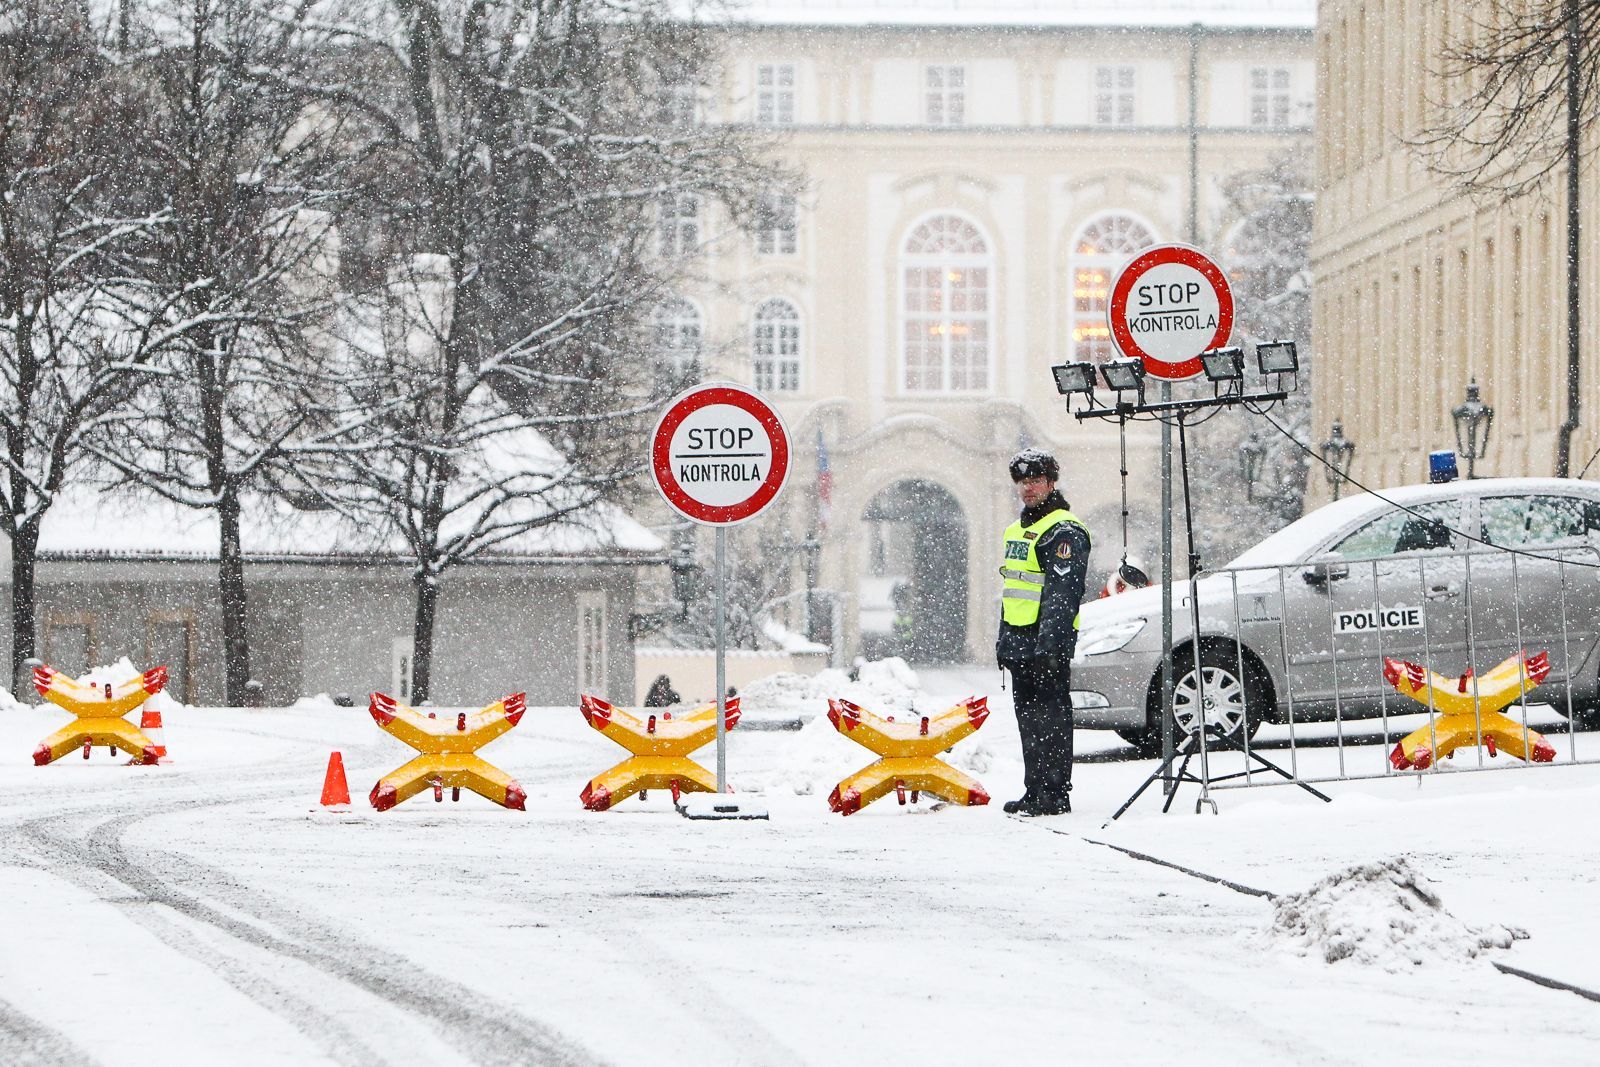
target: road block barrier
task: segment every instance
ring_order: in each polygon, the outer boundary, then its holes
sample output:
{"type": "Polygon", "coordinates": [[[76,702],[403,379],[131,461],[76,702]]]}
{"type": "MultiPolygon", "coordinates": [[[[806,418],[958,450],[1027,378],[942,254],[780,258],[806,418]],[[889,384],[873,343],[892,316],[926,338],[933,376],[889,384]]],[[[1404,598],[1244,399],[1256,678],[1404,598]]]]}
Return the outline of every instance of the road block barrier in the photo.
{"type": "Polygon", "coordinates": [[[845,699],[829,700],[829,718],[838,732],[883,757],[840,782],[827,798],[831,810],[847,816],[893,791],[902,805],[917,801],[924,791],[951,803],[983,806],[991,799],[980,783],[935,756],[982,727],[989,714],[986,697],[972,697],[935,716],[922,716],[898,723],[891,717],[880,717],[845,699]]]}
{"type": "MultiPolygon", "coordinates": [[[[619,708],[602,699],[585,694],[580,697],[580,710],[589,725],[629,751],[631,756],[589,781],[579,795],[585,809],[604,812],[637,792],[643,795],[649,788],[670,789],[675,802],[683,792],[717,792],[716,775],[688,758],[688,754],[715,740],[717,707],[713,701],[674,717],[673,711],[663,710],[642,717],[619,708]]],[[[725,700],[725,729],[733,729],[740,719],[739,697],[725,700]]]]}
{"type": "Polygon", "coordinates": [[[459,801],[462,787],[504,807],[525,811],[526,793],[514,779],[475,754],[477,750],[514,727],[525,713],[525,693],[512,694],[474,713],[461,712],[441,720],[432,712],[425,715],[383,693],[372,693],[368,710],[380,727],[420,752],[418,756],[378,780],[368,797],[375,810],[386,811],[431,786],[436,802],[442,802],[444,788],[450,787],[453,800],[459,801]]]}
{"type": "Polygon", "coordinates": [[[1426,769],[1436,760],[1451,756],[1457,748],[1484,745],[1492,758],[1502,749],[1524,761],[1552,762],[1557,751],[1544,736],[1500,713],[1502,709],[1542,683],[1551,671],[1547,651],[1532,657],[1521,651],[1475,679],[1470,668],[1457,679],[1445,678],[1418,664],[1390,659],[1384,661],[1384,679],[1398,691],[1431,709],[1438,716],[1400,741],[1390,754],[1390,762],[1397,770],[1426,769]]]}
{"type": "Polygon", "coordinates": [[[48,701],[72,713],[75,719],[51,734],[38,745],[33,754],[35,764],[42,767],[81,747],[85,760],[96,745],[107,745],[113,754],[119,749],[141,764],[156,764],[165,750],[143,731],[124,718],[165,687],[167,680],[167,667],[158,666],[118,683],[89,684],[71,678],[50,666],[41,664],[33,669],[33,683],[37,691],[48,701]]]}

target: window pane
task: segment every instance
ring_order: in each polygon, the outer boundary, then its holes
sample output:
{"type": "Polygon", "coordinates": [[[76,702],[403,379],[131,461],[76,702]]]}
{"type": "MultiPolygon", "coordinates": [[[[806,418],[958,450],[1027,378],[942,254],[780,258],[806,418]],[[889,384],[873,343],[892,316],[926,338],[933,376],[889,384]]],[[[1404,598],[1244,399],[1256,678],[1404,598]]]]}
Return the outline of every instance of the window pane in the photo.
{"type": "Polygon", "coordinates": [[[1448,500],[1418,505],[1409,511],[1393,510],[1355,531],[1335,546],[1334,551],[1351,561],[1379,558],[1402,552],[1449,549],[1453,546],[1449,527],[1459,519],[1460,507],[1458,501],[1448,500]]]}
{"type": "Polygon", "coordinates": [[[1546,496],[1530,497],[1487,497],[1480,503],[1483,539],[1492,544],[1505,547],[1548,545],[1585,536],[1589,529],[1584,502],[1573,498],[1546,496]]]}

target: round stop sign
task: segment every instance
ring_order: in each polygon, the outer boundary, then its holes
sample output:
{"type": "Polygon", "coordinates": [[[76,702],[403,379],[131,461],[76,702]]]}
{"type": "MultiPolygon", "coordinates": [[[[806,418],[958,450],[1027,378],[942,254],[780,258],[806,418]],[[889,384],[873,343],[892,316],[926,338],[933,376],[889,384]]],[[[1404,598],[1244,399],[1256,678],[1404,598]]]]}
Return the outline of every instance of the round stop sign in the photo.
{"type": "Polygon", "coordinates": [[[651,446],[651,471],[659,492],[676,511],[695,522],[716,526],[734,525],[756,516],[773,501],[784,486],[790,467],[790,444],[786,428],[778,412],[758,394],[742,386],[726,383],[712,383],[693,388],[672,399],[654,429],[651,446]]]}
{"type": "Polygon", "coordinates": [[[1108,309],[1109,326],[1114,341],[1124,355],[1141,359],[1148,376],[1170,381],[1191,379],[1203,372],[1199,354],[1225,345],[1231,333],[1235,307],[1229,283],[1222,269],[1202,251],[1186,245],[1174,244],[1151,247],[1138,255],[1114,278],[1108,309]]]}

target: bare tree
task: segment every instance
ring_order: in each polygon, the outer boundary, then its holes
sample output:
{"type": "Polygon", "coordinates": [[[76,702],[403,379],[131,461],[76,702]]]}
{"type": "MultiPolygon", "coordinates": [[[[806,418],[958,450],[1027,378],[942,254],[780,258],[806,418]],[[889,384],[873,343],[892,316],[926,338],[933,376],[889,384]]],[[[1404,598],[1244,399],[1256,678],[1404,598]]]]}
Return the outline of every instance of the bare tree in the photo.
{"type": "MultiPolygon", "coordinates": [[[[1313,161],[1309,145],[1283,151],[1258,169],[1236,173],[1222,180],[1225,216],[1230,222],[1224,254],[1236,304],[1235,340],[1250,343],[1289,339],[1296,343],[1301,367],[1295,392],[1270,414],[1273,421],[1303,444],[1310,440],[1311,320],[1310,239],[1314,212],[1313,161]]],[[[1197,525],[1210,555],[1229,556],[1265,531],[1278,528],[1302,515],[1310,463],[1306,453],[1259,414],[1243,412],[1210,420],[1194,434],[1198,461],[1192,467],[1197,512],[1211,515],[1211,520],[1197,525]],[[1249,457],[1256,467],[1252,477],[1243,469],[1242,458],[1249,457]]]]}
{"type": "Polygon", "coordinates": [[[379,507],[415,557],[414,694],[424,700],[429,690],[440,576],[451,566],[545,525],[573,522],[599,502],[627,497],[643,466],[642,432],[670,384],[651,372],[649,313],[707,240],[713,203],[735,224],[752,219],[760,195],[788,178],[761,160],[750,134],[696,123],[680,104],[709,78],[713,56],[705,28],[673,17],[664,0],[519,0],[491,6],[396,0],[342,29],[345,45],[364,65],[365,92],[344,94],[382,141],[383,164],[366,230],[389,266],[388,301],[409,340],[387,337],[375,363],[369,346],[354,394],[364,408],[394,413],[361,429],[372,437],[362,462],[344,467],[351,487],[344,506],[379,507]]]}
{"type": "Polygon", "coordinates": [[[149,87],[151,116],[135,130],[139,163],[123,183],[170,219],[121,260],[118,309],[130,334],[162,353],[163,385],[96,453],[124,479],[177,504],[215,512],[219,525],[218,572],[228,704],[243,704],[251,664],[240,522],[250,493],[270,486],[272,471],[327,428],[313,416],[327,407],[311,330],[332,312],[335,241],[329,210],[349,187],[361,147],[321,92],[324,53],[317,19],[336,13],[315,2],[274,4],[247,0],[150,0],[134,7],[127,60],[130,72],[149,87]]]}
{"type": "Polygon", "coordinates": [[[1440,92],[1432,102],[1435,120],[1412,142],[1433,169],[1475,196],[1510,199],[1548,190],[1551,176],[1565,171],[1567,208],[1567,415],[1558,434],[1555,474],[1564,478],[1570,473],[1571,437],[1578,427],[1581,408],[1580,287],[1579,253],[1581,240],[1580,172],[1597,147],[1584,141],[1600,113],[1600,0],[1488,0],[1467,12],[1464,26],[1444,43],[1438,68],[1440,92]]]}
{"type": "Polygon", "coordinates": [[[122,131],[139,120],[139,98],[102,56],[92,28],[81,15],[38,0],[0,1],[0,429],[4,436],[0,462],[0,527],[12,545],[12,676],[24,660],[36,654],[35,562],[42,521],[53,500],[82,470],[86,443],[123,409],[150,374],[149,350],[113,331],[107,307],[106,264],[118,247],[162,218],[127,218],[106,188],[127,161],[122,131]]]}
{"type": "MultiPolygon", "coordinates": [[[[764,650],[775,646],[767,625],[782,622],[780,615],[789,607],[795,616],[803,615],[805,587],[795,569],[803,565],[802,548],[790,530],[790,497],[757,520],[728,531],[726,538],[724,582],[724,629],[727,648],[764,650]]],[[[692,545],[696,564],[689,597],[679,618],[670,620],[664,630],[664,638],[677,647],[704,649],[714,647],[716,601],[714,597],[714,537],[696,537],[696,527],[686,523],[674,531],[674,538],[692,545]]],[[[796,632],[803,627],[784,627],[796,632]]]]}

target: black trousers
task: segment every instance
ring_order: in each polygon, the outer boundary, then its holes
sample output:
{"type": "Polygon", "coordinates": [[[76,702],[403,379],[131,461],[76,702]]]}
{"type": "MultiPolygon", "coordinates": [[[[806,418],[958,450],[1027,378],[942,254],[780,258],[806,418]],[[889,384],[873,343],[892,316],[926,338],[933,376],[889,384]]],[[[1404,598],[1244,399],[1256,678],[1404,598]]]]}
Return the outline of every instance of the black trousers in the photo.
{"type": "Polygon", "coordinates": [[[1006,664],[1011,673],[1016,717],[1019,729],[1025,773],[1025,792],[1031,798],[1044,801],[1063,799],[1070,790],[1073,756],[1073,717],[1070,699],[1070,665],[1065,662],[1052,671],[1048,659],[1040,659],[1006,664]]]}

